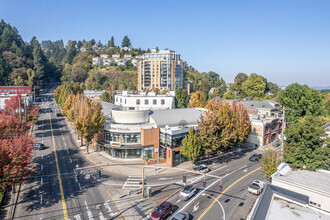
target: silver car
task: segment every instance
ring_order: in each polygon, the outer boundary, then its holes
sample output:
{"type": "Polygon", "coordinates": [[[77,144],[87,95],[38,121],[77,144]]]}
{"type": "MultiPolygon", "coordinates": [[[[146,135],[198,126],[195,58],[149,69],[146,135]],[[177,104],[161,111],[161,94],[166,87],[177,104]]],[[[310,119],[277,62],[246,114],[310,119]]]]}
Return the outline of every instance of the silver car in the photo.
{"type": "Polygon", "coordinates": [[[189,218],[189,214],[185,212],[179,212],[181,213],[177,213],[171,220],[188,220],[189,218]]]}
{"type": "Polygon", "coordinates": [[[197,190],[195,186],[185,186],[183,190],[180,193],[179,197],[184,200],[189,200],[190,198],[196,194],[197,190]]]}

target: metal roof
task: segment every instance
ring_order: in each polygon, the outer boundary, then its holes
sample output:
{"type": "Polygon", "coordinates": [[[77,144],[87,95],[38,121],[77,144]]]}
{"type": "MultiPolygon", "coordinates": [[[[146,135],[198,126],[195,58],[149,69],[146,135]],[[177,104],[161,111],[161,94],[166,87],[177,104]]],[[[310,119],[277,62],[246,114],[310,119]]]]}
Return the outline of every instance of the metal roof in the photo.
{"type": "Polygon", "coordinates": [[[250,100],[252,101],[241,101],[237,103],[242,104],[248,109],[246,110],[251,110],[264,109],[279,110],[280,108],[280,104],[272,100],[268,100],[262,101],[250,100]],[[276,106],[277,105],[279,106],[276,106]]]}
{"type": "Polygon", "coordinates": [[[286,175],[280,175],[279,173],[271,177],[274,179],[276,179],[292,183],[293,184],[301,186],[305,188],[321,192],[330,195],[330,172],[328,171],[321,171],[298,170],[287,173],[286,175]]]}
{"type": "Polygon", "coordinates": [[[182,108],[178,109],[174,109],[156,110],[152,111],[150,117],[157,126],[158,127],[165,127],[166,125],[171,126],[179,126],[180,122],[184,122],[186,126],[187,125],[197,124],[198,121],[201,115],[204,111],[202,109],[190,108],[182,108]]]}

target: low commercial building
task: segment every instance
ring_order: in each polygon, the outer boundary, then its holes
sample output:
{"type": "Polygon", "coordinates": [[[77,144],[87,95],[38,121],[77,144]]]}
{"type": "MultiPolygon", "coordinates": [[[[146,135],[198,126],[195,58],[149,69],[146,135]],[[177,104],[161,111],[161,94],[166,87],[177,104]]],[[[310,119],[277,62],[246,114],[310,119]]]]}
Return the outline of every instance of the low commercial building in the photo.
{"type": "Polygon", "coordinates": [[[148,94],[141,92],[143,93],[137,94],[128,94],[128,92],[126,91],[122,91],[124,92],[120,95],[115,95],[115,103],[116,105],[125,107],[129,109],[129,110],[133,110],[154,109],[152,110],[159,109],[170,109],[175,108],[175,94],[174,92],[170,92],[164,95],[157,95],[153,92],[149,92],[148,94]]]}
{"type": "Polygon", "coordinates": [[[32,87],[30,86],[0,86],[0,111],[4,109],[7,101],[8,100],[14,96],[20,95],[22,99],[28,105],[30,105],[31,104],[33,100],[33,96],[32,87]]]}
{"type": "Polygon", "coordinates": [[[278,168],[278,171],[272,175],[272,184],[276,186],[280,187],[308,196],[309,199],[308,202],[309,205],[322,210],[327,211],[330,215],[330,171],[320,170],[315,171],[303,170],[297,170],[293,171],[287,163],[281,163],[278,168]]]}
{"type": "Polygon", "coordinates": [[[310,200],[309,196],[281,187],[271,184],[267,184],[264,189],[262,193],[256,202],[249,215],[247,216],[246,220],[274,220],[283,219],[298,220],[320,219],[324,220],[326,219],[330,219],[330,213],[310,205],[310,200]]]}
{"type": "Polygon", "coordinates": [[[158,158],[172,166],[176,165],[182,162],[180,147],[184,137],[188,135],[190,126],[199,129],[197,122],[204,110],[198,109],[171,109],[159,110],[141,109],[137,110],[111,104],[102,102],[103,107],[111,110],[103,110],[106,118],[104,130],[104,140],[99,144],[110,156],[124,159],[137,158],[149,159],[153,157],[156,161],[158,158]]]}

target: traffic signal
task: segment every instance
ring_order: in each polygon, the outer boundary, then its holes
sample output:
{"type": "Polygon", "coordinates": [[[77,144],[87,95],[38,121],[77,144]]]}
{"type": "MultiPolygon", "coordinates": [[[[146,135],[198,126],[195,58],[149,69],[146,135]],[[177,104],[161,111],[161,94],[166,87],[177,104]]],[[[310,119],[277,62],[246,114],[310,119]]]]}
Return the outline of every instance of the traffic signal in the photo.
{"type": "Polygon", "coordinates": [[[183,183],[186,183],[186,177],[187,176],[183,175],[183,183]]]}
{"type": "Polygon", "coordinates": [[[79,180],[79,175],[77,173],[75,177],[76,182],[80,181],[79,180]]]}
{"type": "Polygon", "coordinates": [[[102,177],[101,176],[101,170],[99,170],[97,171],[98,175],[98,178],[102,177]]]}
{"type": "Polygon", "coordinates": [[[203,187],[206,187],[206,183],[207,182],[203,181],[203,187]]]}
{"type": "Polygon", "coordinates": [[[220,189],[221,192],[223,187],[220,183],[220,187],[219,185],[220,189]]]}

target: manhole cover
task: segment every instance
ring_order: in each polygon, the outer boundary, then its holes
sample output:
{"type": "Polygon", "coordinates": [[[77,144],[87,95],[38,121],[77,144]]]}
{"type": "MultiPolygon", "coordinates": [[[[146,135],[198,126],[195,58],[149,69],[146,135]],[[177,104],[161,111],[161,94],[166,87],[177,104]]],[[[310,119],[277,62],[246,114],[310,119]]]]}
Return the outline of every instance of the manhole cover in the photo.
{"type": "Polygon", "coordinates": [[[241,207],[245,204],[242,202],[238,205],[241,207]]]}
{"type": "Polygon", "coordinates": [[[227,199],[226,198],[225,203],[228,203],[230,200],[231,199],[227,199]]]}

